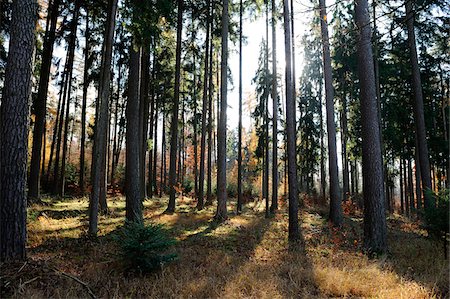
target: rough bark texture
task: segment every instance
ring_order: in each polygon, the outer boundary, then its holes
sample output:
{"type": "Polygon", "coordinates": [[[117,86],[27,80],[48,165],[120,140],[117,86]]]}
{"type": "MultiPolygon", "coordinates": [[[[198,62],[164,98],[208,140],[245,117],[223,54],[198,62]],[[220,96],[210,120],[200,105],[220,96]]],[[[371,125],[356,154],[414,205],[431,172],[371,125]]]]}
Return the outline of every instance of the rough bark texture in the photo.
{"type": "Polygon", "coordinates": [[[45,128],[45,124],[47,105],[47,97],[50,73],[52,62],[53,46],[54,44],[59,5],[60,5],[60,0],[55,0],[49,8],[49,15],[47,16],[49,24],[49,28],[45,35],[44,40],[42,58],[40,72],[38,92],[34,105],[35,115],[35,120],[33,132],[33,139],[32,152],[30,166],[30,173],[28,183],[28,196],[31,198],[39,198],[40,192],[40,163],[41,165],[43,135],[45,128]]]}
{"type": "MultiPolygon", "coordinates": [[[[210,40],[210,53],[209,68],[210,70],[209,74],[209,78],[208,113],[208,145],[207,168],[207,198],[206,203],[207,205],[212,204],[212,153],[213,147],[212,149],[213,143],[212,137],[213,119],[213,95],[214,91],[213,76],[213,48],[212,37],[210,40]]],[[[211,33],[213,30],[213,24],[211,21],[211,33]]],[[[214,7],[212,7],[211,14],[212,16],[214,11],[214,7]]]]}
{"type": "Polygon", "coordinates": [[[298,193],[297,168],[296,155],[296,134],[295,115],[296,107],[294,98],[292,69],[292,50],[291,27],[289,7],[289,0],[284,0],[284,24],[285,46],[285,52],[286,68],[285,72],[286,88],[286,119],[287,141],[288,178],[289,190],[289,226],[288,230],[289,234],[289,241],[300,241],[300,233],[298,215],[298,208],[299,204],[298,193]]]}
{"type": "Polygon", "coordinates": [[[221,61],[221,90],[220,113],[217,132],[217,149],[218,153],[217,162],[217,197],[218,203],[215,218],[218,222],[227,219],[227,208],[226,204],[227,200],[227,194],[226,187],[227,183],[226,168],[226,151],[227,117],[227,106],[228,70],[228,45],[229,9],[228,4],[229,6],[228,0],[223,0],[222,19],[222,39],[221,46],[222,44],[221,61]]]}
{"type": "Polygon", "coordinates": [[[413,8],[414,0],[406,0],[405,7],[406,5],[406,19],[408,35],[408,40],[410,51],[410,57],[412,69],[412,81],[414,97],[414,109],[415,121],[418,143],[418,147],[420,167],[421,171],[422,187],[424,194],[424,207],[434,207],[434,197],[429,194],[425,191],[432,189],[431,181],[429,155],[426,135],[426,131],[424,115],[424,109],[422,87],[420,71],[418,61],[415,35],[414,28],[414,19],[415,13],[413,8]]]}
{"type": "Polygon", "coordinates": [[[0,234],[0,261],[24,260],[26,256],[26,221],[27,215],[26,211],[27,201],[26,186],[28,142],[29,117],[31,94],[31,79],[33,66],[35,43],[35,31],[37,16],[37,5],[35,0],[15,0],[12,5],[12,17],[10,27],[9,54],[5,74],[5,79],[0,111],[0,234]]]}
{"type": "Polygon", "coordinates": [[[169,182],[169,203],[166,212],[174,212],[175,210],[176,188],[175,190],[176,182],[176,163],[177,153],[178,131],[178,112],[179,108],[180,88],[181,55],[182,30],[183,22],[183,7],[184,5],[183,0],[178,0],[177,34],[176,55],[175,78],[175,88],[174,101],[172,109],[171,133],[170,150],[169,182]]]}
{"type": "Polygon", "coordinates": [[[106,161],[109,120],[110,81],[111,71],[112,48],[114,37],[114,31],[117,6],[118,0],[110,0],[106,32],[105,30],[100,79],[98,103],[98,109],[95,134],[94,139],[95,144],[92,156],[92,175],[91,179],[92,189],[90,199],[89,218],[90,216],[89,227],[89,233],[96,235],[97,231],[98,204],[102,196],[106,203],[106,161]]]}
{"type": "Polygon", "coordinates": [[[276,48],[276,9],[275,0],[271,0],[272,26],[272,89],[273,110],[272,113],[273,124],[272,143],[273,141],[272,150],[272,164],[273,162],[272,171],[272,200],[270,210],[272,213],[278,209],[278,104],[277,81],[277,71],[276,48]]]}
{"type": "MultiPolygon", "coordinates": [[[[133,222],[143,222],[142,207],[142,202],[143,198],[141,186],[140,158],[139,154],[140,150],[140,139],[139,130],[127,130],[126,133],[126,220],[133,222]]],[[[139,124],[139,104],[140,100],[139,93],[140,71],[140,51],[136,51],[132,44],[130,51],[128,93],[128,99],[126,109],[126,122],[127,128],[138,128],[139,124]]]]}
{"type": "Polygon", "coordinates": [[[363,188],[364,196],[364,246],[370,252],[385,253],[387,249],[385,208],[384,191],[383,166],[381,152],[380,131],[376,93],[373,56],[371,44],[371,34],[369,13],[367,0],[357,0],[355,7],[356,24],[359,29],[359,34],[357,42],[357,51],[358,73],[360,84],[360,90],[362,129],[363,188]]]}
{"type": "Polygon", "coordinates": [[[321,29],[323,56],[323,64],[325,84],[326,102],[326,116],[328,141],[329,161],[330,191],[330,219],[333,224],[337,226],[341,225],[342,221],[342,214],[341,199],[339,187],[337,155],[336,138],[336,127],[334,113],[334,92],[333,88],[329,38],[327,24],[327,17],[325,4],[325,0],[320,0],[319,3],[320,7],[321,29]]]}

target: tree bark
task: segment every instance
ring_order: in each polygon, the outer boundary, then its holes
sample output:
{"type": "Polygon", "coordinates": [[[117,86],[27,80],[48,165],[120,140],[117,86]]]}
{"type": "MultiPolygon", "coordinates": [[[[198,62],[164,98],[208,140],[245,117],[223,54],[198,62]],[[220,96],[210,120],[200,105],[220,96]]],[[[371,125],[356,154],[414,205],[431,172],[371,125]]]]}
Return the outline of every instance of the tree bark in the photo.
{"type": "MultiPolygon", "coordinates": [[[[126,130],[126,221],[142,223],[143,219],[142,210],[142,202],[143,198],[141,186],[140,155],[139,157],[140,147],[140,139],[139,130],[126,130]]],[[[140,50],[136,51],[134,46],[132,44],[130,50],[130,60],[128,90],[129,94],[126,109],[126,116],[127,128],[139,128],[139,106],[140,98],[139,94],[140,72],[140,50]]]]}
{"type": "Polygon", "coordinates": [[[293,86],[293,81],[292,71],[293,67],[292,60],[292,47],[291,25],[289,6],[289,0],[283,0],[284,6],[284,33],[286,69],[285,71],[286,89],[286,116],[287,138],[288,171],[289,197],[289,225],[288,229],[289,239],[292,242],[300,241],[300,232],[298,216],[298,209],[299,205],[298,192],[297,169],[296,152],[296,136],[295,113],[296,109],[293,86]]]}
{"type": "Polygon", "coordinates": [[[356,0],[355,7],[355,11],[356,23],[359,30],[359,35],[357,41],[357,51],[358,73],[360,88],[361,113],[362,125],[362,147],[363,169],[364,211],[364,246],[369,252],[376,253],[384,253],[387,251],[385,206],[384,193],[383,165],[381,152],[380,131],[376,93],[374,67],[371,43],[371,34],[369,13],[367,0],[356,0]]]}
{"type": "Polygon", "coordinates": [[[208,105],[207,101],[208,99],[207,88],[208,90],[208,78],[209,54],[209,50],[210,42],[209,44],[210,34],[210,22],[211,18],[209,14],[210,8],[210,0],[207,1],[208,10],[207,23],[206,38],[205,45],[206,43],[205,57],[203,90],[202,115],[201,149],[200,158],[200,166],[199,189],[197,208],[198,210],[202,210],[204,206],[204,180],[205,176],[206,136],[206,128],[207,130],[206,120],[208,105]]]}
{"type": "MultiPolygon", "coordinates": [[[[213,74],[213,41],[212,43],[213,22],[211,22],[211,32],[210,47],[209,52],[210,50],[209,71],[210,69],[209,76],[208,114],[208,145],[207,168],[207,196],[206,205],[212,205],[212,160],[213,142],[212,138],[213,132],[212,133],[213,127],[213,95],[214,91],[213,74]]],[[[214,6],[212,6],[211,11],[211,15],[214,15],[214,6]]]]}
{"type": "Polygon", "coordinates": [[[229,0],[223,0],[222,17],[222,39],[221,43],[222,47],[221,54],[221,89],[220,114],[218,123],[217,138],[217,148],[218,152],[217,165],[217,198],[218,202],[215,217],[216,221],[222,221],[227,219],[227,192],[226,188],[227,182],[226,167],[227,119],[227,106],[228,70],[228,46],[229,14],[229,0]]]}
{"type": "Polygon", "coordinates": [[[176,190],[175,188],[176,182],[176,163],[177,153],[178,131],[178,112],[179,108],[180,88],[181,55],[182,30],[183,22],[183,7],[184,5],[183,0],[178,0],[177,34],[176,49],[175,83],[175,88],[174,101],[172,109],[171,134],[170,151],[169,185],[169,202],[168,207],[166,211],[172,214],[175,210],[176,190]]]}
{"type": "Polygon", "coordinates": [[[92,189],[90,200],[89,215],[89,234],[97,235],[98,207],[99,202],[103,201],[102,213],[107,213],[106,198],[106,160],[109,119],[110,86],[112,49],[114,38],[114,32],[116,15],[118,0],[109,0],[109,9],[107,21],[107,27],[105,31],[103,48],[98,101],[98,110],[96,122],[96,127],[94,139],[95,144],[92,156],[92,175],[91,179],[92,189]]]}
{"type": "Polygon", "coordinates": [[[276,44],[276,9],[275,0],[271,0],[272,26],[272,91],[273,109],[272,114],[273,124],[272,143],[273,141],[272,150],[272,200],[270,210],[273,214],[278,208],[278,108],[277,77],[277,67],[276,44]]]}
{"type": "Polygon", "coordinates": [[[323,52],[323,66],[325,83],[327,124],[329,159],[330,192],[330,219],[333,225],[340,226],[342,222],[342,214],[341,199],[339,185],[337,155],[336,138],[336,127],[334,115],[334,96],[330,51],[330,45],[329,40],[325,0],[320,0],[319,3],[320,7],[321,27],[322,44],[323,52]]]}
{"type": "Polygon", "coordinates": [[[406,19],[408,35],[408,40],[410,51],[410,57],[412,69],[412,80],[414,99],[414,108],[415,122],[418,141],[418,148],[420,165],[421,171],[422,187],[424,194],[424,204],[425,208],[431,207],[435,207],[434,197],[430,194],[427,191],[432,189],[431,181],[429,155],[426,134],[426,129],[424,116],[424,112],[422,88],[421,78],[417,55],[416,42],[414,28],[414,20],[415,14],[413,6],[415,0],[406,0],[405,4],[406,8],[406,19]]]}
{"type": "Polygon", "coordinates": [[[9,54],[5,74],[5,78],[0,111],[0,235],[0,262],[23,260],[26,258],[26,222],[27,214],[26,210],[27,202],[26,184],[27,168],[29,116],[30,110],[32,76],[35,44],[35,32],[38,6],[35,0],[17,0],[12,2],[12,16],[10,25],[9,54]]]}
{"type": "Polygon", "coordinates": [[[80,168],[79,187],[80,185],[81,194],[84,195],[85,191],[85,159],[86,137],[86,118],[87,100],[87,96],[89,84],[89,78],[88,80],[89,72],[89,40],[90,36],[89,19],[89,11],[86,4],[86,16],[85,39],[85,52],[83,83],[83,96],[82,100],[81,123],[81,133],[80,168]]]}
{"type": "Polygon", "coordinates": [[[242,188],[242,128],[242,68],[243,64],[242,59],[242,54],[243,48],[242,44],[243,38],[243,0],[240,0],[239,13],[239,110],[238,133],[238,166],[237,187],[238,185],[237,212],[238,214],[242,212],[243,199],[242,188]]]}
{"type": "Polygon", "coordinates": [[[44,39],[42,58],[40,70],[39,84],[37,97],[34,104],[35,116],[35,120],[33,132],[33,141],[30,168],[30,173],[28,183],[28,196],[31,198],[39,198],[40,194],[40,167],[42,148],[42,138],[45,128],[47,105],[47,98],[49,81],[52,62],[53,50],[60,0],[56,0],[49,6],[49,15],[47,16],[49,24],[49,28],[46,32],[44,39]]]}

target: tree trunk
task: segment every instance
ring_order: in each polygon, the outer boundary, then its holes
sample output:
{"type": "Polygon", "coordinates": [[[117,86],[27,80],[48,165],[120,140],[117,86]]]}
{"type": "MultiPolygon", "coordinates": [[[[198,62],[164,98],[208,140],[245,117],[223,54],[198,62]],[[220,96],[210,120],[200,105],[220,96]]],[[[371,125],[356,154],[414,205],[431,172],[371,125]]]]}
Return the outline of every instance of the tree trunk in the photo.
{"type": "Polygon", "coordinates": [[[243,0],[240,0],[239,13],[239,111],[238,134],[238,169],[237,184],[238,188],[237,209],[238,214],[242,212],[243,197],[242,190],[242,65],[243,67],[242,58],[242,53],[243,49],[242,45],[243,37],[243,0]]]}
{"type": "Polygon", "coordinates": [[[228,71],[228,46],[229,14],[229,0],[223,0],[222,19],[222,39],[221,43],[222,47],[221,58],[221,89],[220,114],[218,123],[217,142],[218,157],[217,160],[217,198],[218,202],[215,216],[215,220],[220,221],[227,219],[227,208],[226,204],[227,200],[227,192],[226,188],[227,182],[226,166],[227,120],[227,99],[228,77],[227,73],[228,71]]]}
{"type": "Polygon", "coordinates": [[[30,168],[30,173],[28,183],[28,196],[31,198],[39,198],[40,192],[40,167],[42,148],[42,138],[45,128],[45,123],[47,108],[47,99],[49,80],[52,62],[53,50],[59,8],[60,4],[60,0],[56,0],[49,6],[49,13],[47,22],[49,22],[49,27],[45,34],[43,48],[41,65],[40,70],[39,84],[37,97],[34,104],[35,120],[33,134],[33,141],[30,168]]]}
{"type": "Polygon", "coordinates": [[[321,189],[320,187],[321,192],[320,193],[321,203],[325,204],[326,194],[326,184],[325,161],[325,151],[324,140],[325,136],[324,132],[323,109],[322,82],[320,82],[319,85],[319,95],[318,93],[320,104],[319,112],[320,114],[320,173],[321,189]]]}
{"type": "Polygon", "coordinates": [[[289,0],[283,0],[284,4],[284,24],[285,46],[285,53],[286,67],[285,71],[286,89],[286,116],[287,138],[288,171],[289,189],[289,240],[292,242],[300,241],[300,232],[298,216],[299,199],[298,198],[296,148],[296,134],[295,115],[296,108],[294,95],[292,69],[293,69],[292,58],[292,49],[291,22],[290,17],[289,4],[289,0]]]}
{"type": "Polygon", "coordinates": [[[89,84],[89,71],[89,40],[90,36],[89,19],[89,12],[86,7],[86,13],[85,44],[85,48],[84,53],[85,57],[84,64],[83,87],[83,92],[81,116],[81,133],[80,168],[79,187],[80,185],[81,194],[84,195],[85,193],[85,159],[86,137],[86,118],[87,100],[87,96],[89,84]]]}
{"type": "Polygon", "coordinates": [[[404,187],[403,181],[404,183],[403,172],[403,167],[402,158],[400,157],[400,193],[400,200],[401,210],[401,214],[403,214],[405,213],[404,200],[404,190],[403,185],[404,187]]]}
{"type": "Polygon", "coordinates": [[[69,76],[67,92],[67,99],[65,115],[64,130],[63,148],[62,152],[61,167],[61,172],[59,180],[56,184],[59,188],[59,195],[63,198],[65,191],[65,177],[67,154],[69,121],[69,117],[71,98],[71,91],[73,76],[73,68],[75,55],[76,39],[80,6],[80,0],[75,0],[75,6],[73,16],[70,40],[69,43],[69,76]]]}
{"type": "Polygon", "coordinates": [[[342,108],[341,117],[342,129],[341,133],[342,145],[342,161],[343,167],[342,171],[343,177],[343,201],[347,200],[349,195],[349,173],[347,147],[348,130],[347,111],[347,103],[346,94],[344,93],[342,100],[342,108]]]}
{"type": "Polygon", "coordinates": [[[27,168],[29,116],[30,110],[32,77],[35,43],[35,32],[38,6],[35,0],[17,0],[12,2],[12,16],[10,26],[9,52],[6,70],[0,112],[0,216],[0,261],[4,262],[20,260],[26,260],[26,222],[27,214],[26,210],[27,202],[26,184],[27,168]]]}
{"type": "MultiPolygon", "coordinates": [[[[210,47],[209,52],[210,50],[209,71],[209,77],[208,114],[208,146],[207,169],[207,196],[206,205],[212,205],[212,160],[213,142],[212,138],[213,122],[213,95],[214,91],[213,76],[213,44],[212,40],[213,40],[212,36],[211,36],[210,43],[210,47]]],[[[211,15],[214,16],[214,6],[212,6],[211,11],[211,15]]],[[[213,31],[213,22],[211,22],[211,35],[213,31]]]]}
{"type": "MultiPolygon", "coordinates": [[[[154,136],[155,108],[156,102],[155,87],[152,83],[151,99],[150,106],[150,120],[149,137],[152,142],[152,147],[149,152],[148,175],[148,179],[147,192],[149,197],[152,198],[154,191],[153,185],[154,187],[153,181],[156,175],[155,171],[153,169],[153,151],[155,151],[156,146],[154,136]]],[[[156,58],[156,50],[154,47],[153,54],[153,62],[151,78],[153,82],[155,80],[156,58]]]]}
{"type": "Polygon", "coordinates": [[[92,188],[90,200],[89,215],[89,233],[93,235],[97,235],[98,209],[98,204],[103,201],[102,213],[107,213],[106,198],[106,164],[107,144],[109,121],[109,115],[110,87],[112,48],[114,39],[114,33],[117,5],[119,0],[109,0],[109,9],[107,21],[107,27],[105,31],[101,70],[99,85],[98,108],[96,123],[96,128],[94,138],[94,147],[92,157],[92,175],[91,180],[92,188]]]}
{"type": "Polygon", "coordinates": [[[417,206],[417,210],[421,210],[422,208],[422,201],[421,182],[421,173],[420,166],[418,148],[417,143],[417,139],[416,137],[415,157],[415,186],[416,190],[417,206]]]}
{"type": "Polygon", "coordinates": [[[414,190],[413,185],[412,168],[412,164],[411,159],[412,158],[408,157],[407,165],[408,171],[408,180],[409,198],[409,207],[410,215],[411,217],[415,209],[414,200],[414,190]]]}
{"type": "Polygon", "coordinates": [[[378,253],[385,253],[387,249],[386,231],[387,231],[386,225],[384,192],[383,165],[381,152],[380,131],[376,93],[374,67],[371,43],[371,34],[369,13],[367,0],[356,0],[355,9],[356,24],[359,30],[357,49],[358,74],[360,85],[360,90],[362,129],[363,182],[364,200],[364,246],[369,252],[378,253]]]}
{"type": "Polygon", "coordinates": [[[179,108],[180,88],[181,55],[182,30],[183,22],[183,7],[184,5],[183,0],[178,0],[177,34],[176,49],[175,83],[175,88],[174,101],[172,109],[171,134],[170,151],[169,185],[169,203],[166,212],[172,213],[175,211],[176,189],[176,163],[177,153],[178,131],[178,112],[179,108]]]}
{"type": "Polygon", "coordinates": [[[272,26],[272,85],[273,115],[273,124],[272,143],[273,141],[272,150],[272,200],[270,210],[273,214],[278,208],[278,108],[277,77],[277,68],[276,45],[276,9],[275,0],[271,0],[272,26]]]}
{"type": "MultiPolygon", "coordinates": [[[[142,210],[142,202],[143,198],[141,186],[140,155],[139,157],[140,147],[140,139],[139,130],[126,130],[126,220],[132,222],[137,222],[142,223],[143,219],[142,210]]],[[[130,46],[130,60],[128,90],[129,94],[126,109],[126,122],[127,128],[139,128],[139,106],[140,98],[139,94],[140,72],[140,50],[136,51],[133,45],[130,46]]]]}
{"type": "Polygon", "coordinates": [[[210,22],[211,18],[209,14],[210,8],[210,0],[207,1],[208,10],[207,25],[206,38],[205,45],[206,43],[205,57],[203,91],[202,114],[201,150],[200,157],[200,166],[199,189],[197,207],[200,211],[204,206],[204,186],[206,149],[206,128],[207,130],[206,121],[207,111],[208,105],[207,104],[208,74],[209,58],[209,50],[210,42],[209,44],[210,34],[210,22]]]}
{"type": "Polygon", "coordinates": [[[158,192],[157,181],[157,151],[158,137],[157,139],[158,133],[158,121],[159,115],[158,117],[159,102],[157,96],[155,99],[155,120],[154,137],[153,162],[153,172],[154,176],[153,181],[153,189],[155,194],[159,193],[158,192]]]}
{"type": "Polygon", "coordinates": [[[416,42],[414,28],[414,20],[415,14],[413,6],[415,0],[405,1],[406,11],[406,19],[408,35],[408,40],[410,51],[410,57],[412,69],[412,83],[415,102],[414,103],[414,109],[416,129],[418,141],[418,149],[421,172],[422,186],[424,194],[425,203],[424,204],[425,208],[431,207],[435,207],[434,197],[430,194],[428,194],[427,190],[431,190],[431,183],[430,166],[428,148],[426,136],[426,129],[424,116],[424,112],[422,88],[421,78],[417,55],[416,42]]]}
{"type": "Polygon", "coordinates": [[[269,116],[268,112],[269,94],[269,49],[268,43],[269,35],[269,7],[268,0],[265,0],[266,14],[266,29],[265,52],[265,69],[266,73],[265,82],[265,87],[266,89],[264,101],[264,117],[263,115],[264,123],[264,157],[265,163],[263,163],[264,171],[264,179],[263,183],[265,203],[266,208],[265,211],[265,216],[267,219],[270,215],[269,208],[269,116]]]}
{"type": "Polygon", "coordinates": [[[336,127],[334,115],[334,93],[333,89],[332,74],[329,39],[327,24],[327,17],[325,4],[325,0],[319,0],[320,10],[322,40],[323,56],[323,66],[325,82],[326,102],[327,124],[329,159],[330,192],[330,219],[333,225],[340,226],[342,222],[342,214],[341,199],[339,187],[336,139],[336,127]]]}
{"type": "Polygon", "coordinates": [[[150,77],[149,68],[150,61],[149,46],[145,46],[142,51],[141,66],[141,75],[140,96],[140,124],[139,129],[141,138],[140,141],[141,145],[140,154],[141,163],[140,161],[141,173],[141,181],[142,194],[145,199],[147,195],[146,192],[146,154],[148,146],[147,143],[148,126],[149,114],[149,89],[148,91],[150,77]]]}

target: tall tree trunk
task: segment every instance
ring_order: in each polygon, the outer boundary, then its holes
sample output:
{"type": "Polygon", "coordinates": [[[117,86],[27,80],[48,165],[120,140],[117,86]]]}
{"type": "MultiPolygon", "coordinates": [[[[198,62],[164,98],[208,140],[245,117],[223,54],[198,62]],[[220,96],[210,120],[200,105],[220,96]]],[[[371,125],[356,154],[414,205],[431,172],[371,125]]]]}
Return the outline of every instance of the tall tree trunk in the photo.
{"type": "MultiPolygon", "coordinates": [[[[152,198],[154,191],[153,185],[154,187],[153,181],[156,176],[156,174],[153,168],[153,151],[155,151],[156,147],[154,136],[155,108],[156,103],[155,86],[156,85],[152,84],[150,108],[150,120],[149,137],[152,142],[152,146],[149,152],[148,175],[148,183],[147,188],[148,188],[147,192],[149,197],[152,198]]],[[[153,62],[151,78],[153,82],[155,80],[156,58],[156,50],[154,46],[153,53],[153,62]]]]}
{"type": "Polygon", "coordinates": [[[342,145],[342,163],[343,167],[342,171],[343,177],[343,200],[347,200],[349,195],[349,173],[347,147],[348,130],[347,111],[347,103],[346,94],[344,93],[342,100],[342,106],[341,119],[342,129],[341,133],[342,145]]]}
{"type": "Polygon", "coordinates": [[[406,159],[404,158],[402,159],[403,167],[403,177],[404,195],[404,206],[407,217],[409,217],[409,204],[408,206],[409,199],[408,186],[407,167],[406,159]]]}
{"type": "Polygon", "coordinates": [[[417,206],[417,210],[421,210],[422,208],[422,201],[421,182],[421,171],[420,166],[418,148],[417,143],[417,139],[416,137],[415,157],[415,186],[416,190],[417,206]]]}
{"type": "Polygon", "coordinates": [[[285,52],[286,68],[285,72],[286,88],[286,116],[287,138],[287,142],[289,193],[289,226],[288,230],[289,234],[289,240],[296,242],[300,240],[300,232],[298,216],[298,210],[299,204],[298,191],[296,151],[296,134],[295,115],[296,107],[294,95],[292,69],[293,71],[292,56],[292,46],[291,25],[289,6],[289,0],[283,0],[284,6],[284,26],[285,52]]]}
{"type": "MultiPolygon", "coordinates": [[[[140,139],[139,130],[126,130],[126,220],[128,221],[142,223],[143,219],[142,210],[142,202],[143,198],[141,185],[140,156],[140,139]]],[[[140,72],[140,50],[136,51],[133,45],[130,46],[130,60],[128,90],[129,94],[126,109],[126,122],[127,128],[139,128],[139,106],[140,98],[139,94],[140,72]]]]}
{"type": "Polygon", "coordinates": [[[141,173],[141,185],[143,197],[146,198],[147,194],[146,193],[146,154],[148,146],[147,143],[148,126],[149,114],[149,82],[150,78],[149,67],[150,61],[149,46],[143,47],[141,62],[141,75],[140,96],[140,124],[139,129],[141,138],[140,140],[141,146],[140,155],[141,163],[140,161],[141,173]]]}
{"type": "Polygon", "coordinates": [[[325,0],[319,0],[320,9],[323,57],[323,66],[325,82],[326,102],[327,124],[329,159],[330,192],[330,219],[333,224],[337,226],[341,225],[342,221],[342,214],[341,199],[339,187],[336,139],[336,127],[334,115],[334,95],[332,78],[332,74],[329,38],[327,24],[327,18],[325,0]]]}
{"type": "Polygon", "coordinates": [[[264,100],[264,114],[263,118],[264,130],[264,159],[265,163],[263,163],[264,171],[264,176],[263,185],[264,191],[263,191],[265,202],[265,216],[267,219],[270,215],[269,208],[269,113],[268,115],[269,91],[269,43],[268,41],[269,37],[269,7],[268,0],[265,0],[266,14],[266,29],[265,52],[265,69],[266,73],[265,80],[265,86],[266,90],[264,100]]]}
{"type": "Polygon", "coordinates": [[[61,164],[61,171],[60,175],[59,180],[56,185],[58,186],[59,195],[63,198],[65,191],[65,177],[67,154],[69,121],[69,117],[71,98],[71,91],[73,76],[73,68],[75,55],[76,39],[80,6],[80,0],[75,0],[75,6],[73,16],[70,39],[69,44],[69,76],[67,92],[67,99],[65,115],[63,144],[61,164]]]}
{"type": "Polygon", "coordinates": [[[229,14],[229,0],[223,0],[222,17],[222,39],[221,43],[222,47],[221,52],[221,89],[220,114],[218,122],[217,137],[217,148],[218,152],[217,165],[217,197],[218,203],[215,218],[218,222],[227,219],[227,192],[226,187],[227,183],[226,166],[227,122],[227,99],[228,77],[227,73],[228,71],[228,46],[229,14]]]}
{"type": "Polygon", "coordinates": [[[166,154],[166,113],[165,108],[163,105],[162,118],[162,141],[161,150],[160,181],[160,185],[159,196],[161,199],[163,191],[165,191],[165,174],[166,154]]]}
{"type": "Polygon", "coordinates": [[[84,64],[83,87],[82,105],[81,116],[81,131],[80,168],[79,187],[80,185],[81,194],[84,195],[85,191],[85,171],[86,173],[85,164],[86,135],[86,120],[87,100],[87,96],[89,84],[89,53],[90,55],[89,44],[90,33],[89,22],[89,11],[86,5],[86,15],[85,40],[85,46],[84,53],[85,57],[84,64]]]}
{"type": "Polygon", "coordinates": [[[38,6],[35,0],[17,0],[12,2],[12,16],[10,25],[9,54],[5,74],[5,78],[0,111],[0,216],[0,261],[4,262],[20,260],[26,260],[26,222],[27,214],[26,210],[27,202],[26,183],[28,148],[28,135],[32,77],[35,43],[35,32],[38,6]]]}
{"type": "Polygon", "coordinates": [[[240,0],[239,13],[239,110],[238,133],[238,169],[237,184],[238,188],[237,209],[238,214],[242,212],[243,197],[242,190],[242,128],[242,68],[243,64],[242,60],[243,46],[242,47],[243,35],[243,0],[240,0]]]}
{"type": "Polygon", "coordinates": [[[381,152],[380,131],[376,93],[373,57],[371,42],[371,34],[369,13],[367,0],[356,0],[355,9],[356,24],[359,30],[357,49],[358,74],[360,85],[361,116],[362,122],[362,147],[363,169],[364,211],[364,247],[370,252],[376,252],[385,253],[387,249],[385,207],[384,192],[383,165],[381,152]]]}
{"type": "Polygon", "coordinates": [[[320,193],[321,203],[325,204],[326,192],[326,184],[325,161],[325,152],[324,139],[325,137],[324,132],[323,109],[322,82],[322,80],[319,84],[319,93],[318,95],[320,103],[319,111],[320,115],[320,177],[321,185],[320,189],[321,191],[320,193]]]}
{"type": "Polygon", "coordinates": [[[197,206],[199,210],[203,209],[204,205],[204,186],[206,149],[206,128],[207,130],[206,121],[208,102],[207,104],[208,96],[207,92],[208,86],[208,71],[211,71],[208,69],[209,63],[209,50],[210,42],[209,44],[210,34],[210,22],[211,18],[209,14],[210,8],[210,0],[207,1],[208,10],[207,23],[206,38],[205,45],[206,43],[205,57],[203,90],[202,109],[202,123],[201,142],[200,165],[199,190],[197,206]]]}
{"type": "Polygon", "coordinates": [[[157,178],[157,158],[158,130],[158,120],[159,116],[158,115],[159,103],[157,95],[155,98],[155,117],[154,138],[153,159],[153,172],[154,176],[153,181],[153,190],[156,195],[158,193],[157,178]]]}
{"type": "Polygon", "coordinates": [[[117,93],[115,98],[114,121],[113,144],[113,159],[111,169],[111,185],[114,192],[115,186],[115,178],[118,161],[117,153],[120,151],[121,143],[118,142],[118,130],[119,120],[120,114],[119,116],[120,99],[121,87],[120,87],[122,76],[122,63],[119,57],[118,66],[117,91],[117,93]]]}
{"type": "Polygon", "coordinates": [[[414,192],[413,183],[412,164],[411,159],[412,158],[408,157],[407,165],[408,171],[408,177],[409,205],[410,216],[412,216],[413,213],[415,209],[414,200],[414,192]]]}
{"type": "Polygon", "coordinates": [[[40,192],[40,168],[42,148],[42,138],[45,128],[45,123],[47,108],[47,98],[49,81],[52,62],[53,50],[59,8],[60,4],[60,0],[54,0],[54,3],[50,4],[48,17],[49,27],[45,34],[39,80],[38,94],[34,104],[35,120],[33,134],[33,141],[30,168],[30,173],[28,183],[28,196],[31,198],[39,198],[40,192]]]}
{"type": "MultiPolygon", "coordinates": [[[[214,91],[213,74],[213,41],[212,43],[213,22],[211,22],[211,29],[210,50],[209,48],[210,53],[209,58],[210,56],[209,65],[209,83],[208,106],[208,145],[207,168],[207,196],[206,205],[212,205],[212,160],[213,142],[212,138],[213,122],[213,95],[214,91]]],[[[211,15],[214,16],[214,6],[212,6],[211,11],[211,15]]]]}
{"type": "Polygon", "coordinates": [[[171,134],[170,149],[170,157],[169,180],[169,202],[168,207],[166,211],[172,214],[175,210],[176,190],[176,161],[177,153],[178,131],[178,112],[179,108],[180,88],[181,55],[182,30],[183,22],[183,7],[184,5],[183,0],[178,0],[177,34],[176,49],[175,81],[175,88],[174,101],[172,109],[171,134]]]}
{"type": "Polygon", "coordinates": [[[418,145],[419,157],[421,172],[422,186],[425,200],[424,204],[425,208],[431,207],[435,207],[434,197],[426,191],[431,189],[431,183],[430,166],[428,148],[426,136],[426,129],[424,116],[424,112],[422,88],[421,78],[417,55],[416,42],[414,28],[414,20],[415,14],[413,6],[415,1],[413,0],[405,0],[406,12],[406,19],[408,35],[408,40],[410,51],[410,57],[412,69],[412,81],[414,97],[414,109],[416,129],[418,141],[418,145]]]}
{"type": "Polygon", "coordinates": [[[272,150],[272,200],[270,210],[272,213],[278,209],[278,108],[277,77],[277,68],[276,45],[276,7],[275,0],[271,0],[272,26],[272,89],[273,111],[272,110],[273,118],[273,124],[272,143],[273,141],[272,150]]]}
{"type": "Polygon", "coordinates": [[[107,144],[109,121],[109,115],[110,87],[112,48],[114,39],[114,32],[116,15],[118,0],[110,0],[107,22],[107,27],[105,31],[101,70],[99,85],[98,108],[94,141],[94,147],[92,157],[92,175],[91,180],[92,188],[90,200],[89,215],[89,233],[93,235],[97,235],[98,209],[98,204],[102,202],[102,213],[107,213],[106,198],[106,164],[107,144]]]}

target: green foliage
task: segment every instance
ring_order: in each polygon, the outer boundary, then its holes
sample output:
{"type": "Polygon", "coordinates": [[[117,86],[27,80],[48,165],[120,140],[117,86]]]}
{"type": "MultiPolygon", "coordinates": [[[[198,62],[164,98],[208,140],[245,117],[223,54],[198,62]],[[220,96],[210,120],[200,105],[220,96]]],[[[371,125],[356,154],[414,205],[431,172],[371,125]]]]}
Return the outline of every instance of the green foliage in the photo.
{"type": "Polygon", "coordinates": [[[192,191],[194,186],[194,182],[190,179],[189,178],[185,178],[183,182],[183,185],[182,186],[185,193],[190,193],[192,191]]]}
{"type": "Polygon", "coordinates": [[[139,271],[142,273],[148,273],[162,268],[166,264],[176,259],[177,255],[173,253],[167,253],[170,248],[176,243],[175,239],[171,237],[163,226],[154,224],[146,225],[138,223],[127,222],[114,238],[120,249],[120,255],[122,260],[125,265],[127,271],[139,271]]]}
{"type": "MultiPolygon", "coordinates": [[[[449,232],[449,207],[450,189],[446,189],[436,194],[432,194],[436,199],[436,206],[426,208],[424,212],[424,217],[426,224],[426,228],[430,236],[437,238],[442,238],[446,236],[449,232]]],[[[427,192],[432,193],[429,189],[427,192]]]]}

